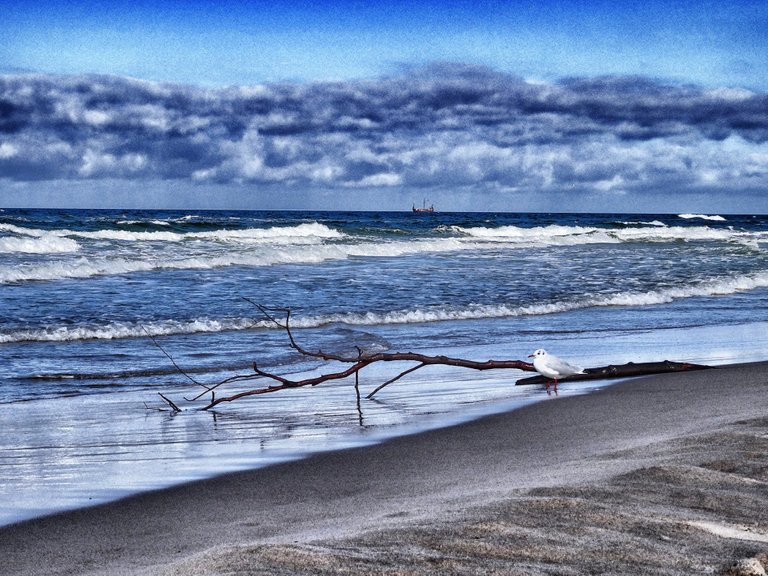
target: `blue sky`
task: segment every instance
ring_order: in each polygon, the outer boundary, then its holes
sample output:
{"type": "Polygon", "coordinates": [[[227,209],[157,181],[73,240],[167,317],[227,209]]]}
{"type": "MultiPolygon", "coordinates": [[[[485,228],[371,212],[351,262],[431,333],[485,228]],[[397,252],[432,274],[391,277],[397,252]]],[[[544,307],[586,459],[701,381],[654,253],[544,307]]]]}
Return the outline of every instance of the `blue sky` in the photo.
{"type": "Polygon", "coordinates": [[[466,2],[88,2],[75,0],[68,2],[4,2],[0,28],[0,205],[36,204],[270,208],[396,208],[427,195],[445,209],[640,210],[659,208],[725,211],[735,202],[748,211],[768,211],[765,93],[768,88],[768,8],[767,2],[578,2],[574,1],[466,2]],[[461,170],[448,179],[440,162],[449,154],[461,170]],[[411,110],[410,124],[388,122],[387,118],[404,116],[411,110]]]}
{"type": "Polygon", "coordinates": [[[768,82],[768,5],[764,2],[661,2],[653,0],[633,2],[518,1],[402,2],[255,2],[226,0],[218,2],[89,2],[5,2],[0,23],[0,60],[5,68],[70,74],[95,73],[125,75],[146,79],[213,86],[294,80],[302,81],[346,79],[384,75],[401,66],[447,61],[481,64],[524,77],[543,80],[572,75],[639,74],[704,84],[766,89],[768,82]]]}

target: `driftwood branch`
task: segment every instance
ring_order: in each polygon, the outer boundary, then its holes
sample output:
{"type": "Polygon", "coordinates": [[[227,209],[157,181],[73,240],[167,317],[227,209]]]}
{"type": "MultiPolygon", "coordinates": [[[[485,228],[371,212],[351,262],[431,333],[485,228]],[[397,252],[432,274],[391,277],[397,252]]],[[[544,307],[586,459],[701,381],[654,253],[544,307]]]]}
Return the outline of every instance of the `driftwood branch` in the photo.
{"type": "Polygon", "coordinates": [[[253,374],[235,376],[219,383],[206,387],[206,391],[191,400],[196,400],[211,391],[211,401],[201,409],[209,410],[222,403],[229,402],[252,396],[276,392],[287,389],[314,386],[329,381],[345,379],[352,375],[358,376],[359,372],[368,365],[379,362],[417,362],[416,366],[410,367],[378,387],[365,398],[370,399],[383,388],[418,369],[432,365],[446,365],[478,370],[505,369],[513,368],[528,371],[534,371],[532,363],[520,360],[489,360],[480,362],[441,355],[433,356],[410,352],[387,352],[367,353],[356,346],[357,354],[353,356],[328,353],[321,350],[311,351],[300,345],[294,335],[290,324],[291,310],[287,308],[269,308],[245,298],[243,299],[252,304],[273,324],[286,332],[290,347],[303,356],[319,359],[328,362],[336,362],[350,365],[345,370],[325,373],[311,378],[295,380],[261,369],[256,362],[253,366],[253,374]],[[214,397],[213,391],[223,384],[256,378],[272,379],[276,384],[244,391],[226,396],[214,397]],[[277,319],[276,313],[284,314],[284,320],[277,319]]]}
{"type": "MultiPolygon", "coordinates": [[[[495,360],[477,361],[440,355],[428,355],[411,352],[382,352],[368,353],[356,346],[356,355],[350,356],[325,352],[321,350],[311,351],[300,345],[294,336],[290,323],[292,311],[288,308],[269,308],[244,298],[256,307],[269,322],[286,333],[290,347],[303,356],[348,365],[345,369],[321,374],[313,377],[295,380],[264,370],[254,363],[252,373],[236,375],[212,384],[204,384],[195,380],[183,371],[163,348],[150,336],[155,344],[168,356],[175,367],[190,380],[205,389],[199,395],[184,399],[193,403],[209,393],[211,398],[201,410],[210,410],[219,405],[249,397],[276,392],[288,389],[305,387],[355,376],[355,388],[361,423],[363,418],[360,410],[359,373],[366,367],[377,362],[397,362],[416,363],[377,387],[365,397],[369,400],[385,387],[422,368],[435,365],[452,366],[476,370],[515,369],[531,372],[535,370],[531,363],[521,360],[495,360]],[[270,380],[272,384],[227,395],[216,396],[216,391],[226,384],[257,379],[270,380]],[[277,318],[280,313],[284,319],[277,318]]],[[[659,362],[618,365],[587,369],[585,374],[570,376],[569,381],[618,378],[675,371],[704,369],[709,366],[665,361],[659,362]]],[[[516,385],[547,383],[541,375],[517,380],[516,385]]],[[[161,394],[164,401],[176,412],[182,410],[170,400],[161,394]]]]}
{"type": "MultiPolygon", "coordinates": [[[[585,369],[586,374],[576,374],[568,377],[567,381],[579,381],[631,377],[664,373],[708,369],[712,367],[698,364],[676,362],[666,360],[661,362],[635,363],[631,362],[621,365],[610,365],[602,367],[585,369]]],[[[546,380],[543,376],[534,376],[517,380],[516,385],[544,384],[546,380]]]]}
{"type": "MultiPolygon", "coordinates": [[[[377,362],[418,362],[417,366],[409,368],[388,381],[366,396],[369,399],[385,386],[418,369],[430,365],[444,365],[461,367],[479,370],[502,369],[516,368],[521,370],[532,371],[533,367],[530,363],[519,360],[491,360],[480,362],[444,356],[431,356],[410,352],[400,352],[396,353],[377,353],[363,356],[361,360],[355,360],[353,364],[343,371],[326,373],[310,378],[298,380],[292,380],[276,374],[264,371],[254,364],[254,375],[234,377],[240,380],[252,379],[258,377],[274,380],[279,384],[245,391],[229,396],[220,396],[202,409],[208,410],[223,402],[229,402],[250,396],[258,395],[280,391],[285,389],[312,386],[333,380],[341,380],[359,372],[368,365],[377,362]]],[[[349,363],[354,361],[347,358],[339,361],[349,363]]]]}

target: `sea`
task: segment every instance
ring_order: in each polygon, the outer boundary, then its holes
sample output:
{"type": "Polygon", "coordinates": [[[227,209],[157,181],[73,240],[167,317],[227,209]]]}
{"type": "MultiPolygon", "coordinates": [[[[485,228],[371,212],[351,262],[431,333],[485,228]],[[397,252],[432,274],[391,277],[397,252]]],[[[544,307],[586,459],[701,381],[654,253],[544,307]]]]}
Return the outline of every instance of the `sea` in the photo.
{"type": "Polygon", "coordinates": [[[531,374],[513,369],[483,371],[431,365],[411,372],[367,399],[373,389],[415,365],[404,361],[371,364],[354,377],[241,398],[203,411],[214,385],[217,398],[268,387],[278,382],[256,377],[253,367],[296,381],[343,370],[349,365],[303,355],[292,348],[286,330],[265,317],[258,306],[270,307],[281,322],[289,308],[292,337],[307,350],[352,357],[375,352],[413,352],[477,360],[524,360],[539,347],[584,367],[663,360],[720,365],[768,358],[768,216],[719,214],[587,214],[70,210],[4,210],[0,217],[0,525],[199,479],[305,457],[322,451],[365,445],[528,405],[591,392],[613,382],[561,382],[559,396],[548,395],[540,385],[517,386],[515,381],[531,374]]]}

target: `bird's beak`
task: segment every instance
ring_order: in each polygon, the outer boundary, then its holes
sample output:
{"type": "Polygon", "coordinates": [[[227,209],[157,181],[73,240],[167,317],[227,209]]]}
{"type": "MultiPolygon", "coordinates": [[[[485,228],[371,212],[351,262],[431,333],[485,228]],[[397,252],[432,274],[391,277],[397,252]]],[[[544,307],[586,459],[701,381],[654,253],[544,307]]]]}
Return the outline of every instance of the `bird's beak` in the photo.
{"type": "Polygon", "coordinates": [[[529,356],[528,354],[528,358],[532,358],[536,356],[534,354],[530,354],[529,356]]]}

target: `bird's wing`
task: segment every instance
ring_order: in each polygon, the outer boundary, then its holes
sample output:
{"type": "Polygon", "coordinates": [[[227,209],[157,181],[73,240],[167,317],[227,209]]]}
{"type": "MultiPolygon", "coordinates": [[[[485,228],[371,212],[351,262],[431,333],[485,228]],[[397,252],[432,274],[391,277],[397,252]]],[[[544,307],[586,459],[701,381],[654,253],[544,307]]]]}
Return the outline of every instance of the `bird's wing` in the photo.
{"type": "Polygon", "coordinates": [[[573,365],[557,357],[550,355],[548,364],[550,368],[562,374],[573,374],[583,372],[583,368],[573,365]]]}

